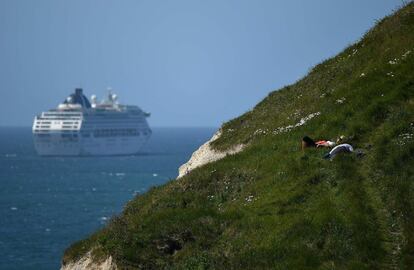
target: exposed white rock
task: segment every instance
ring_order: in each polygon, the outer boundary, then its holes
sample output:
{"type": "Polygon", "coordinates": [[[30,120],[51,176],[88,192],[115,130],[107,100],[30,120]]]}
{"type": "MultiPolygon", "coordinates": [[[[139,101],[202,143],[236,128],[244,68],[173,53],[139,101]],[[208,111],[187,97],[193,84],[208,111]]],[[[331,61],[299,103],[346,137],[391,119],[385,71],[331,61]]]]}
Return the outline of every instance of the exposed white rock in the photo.
{"type": "Polygon", "coordinates": [[[88,252],[87,254],[80,259],[74,262],[71,262],[61,267],[61,270],[117,270],[117,266],[116,265],[113,261],[111,256],[108,257],[105,261],[96,263],[98,262],[93,261],[91,254],[91,252],[88,252]]]}
{"type": "Polygon", "coordinates": [[[188,162],[179,167],[179,174],[177,178],[178,179],[185,175],[192,170],[208,163],[216,161],[225,157],[225,156],[235,154],[243,150],[244,146],[242,144],[234,146],[234,147],[226,151],[218,151],[211,148],[210,143],[218,139],[221,135],[221,130],[218,130],[209,141],[208,141],[201,146],[192,155],[188,162]]]}

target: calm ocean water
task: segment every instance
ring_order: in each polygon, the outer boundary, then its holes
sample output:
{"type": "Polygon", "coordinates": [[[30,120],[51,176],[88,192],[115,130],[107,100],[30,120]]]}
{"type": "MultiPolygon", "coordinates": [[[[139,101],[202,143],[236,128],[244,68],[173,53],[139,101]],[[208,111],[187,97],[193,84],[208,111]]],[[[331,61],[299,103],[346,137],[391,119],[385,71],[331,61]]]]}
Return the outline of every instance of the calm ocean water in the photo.
{"type": "Polygon", "coordinates": [[[151,139],[143,150],[143,154],[134,156],[65,158],[61,157],[38,157],[33,148],[30,128],[0,128],[0,269],[58,269],[64,249],[74,242],[87,236],[104,225],[110,217],[121,212],[124,205],[137,194],[145,192],[152,186],[162,184],[177,176],[178,167],[188,159],[193,151],[201,144],[211,137],[215,129],[210,128],[155,128],[151,139]]]}

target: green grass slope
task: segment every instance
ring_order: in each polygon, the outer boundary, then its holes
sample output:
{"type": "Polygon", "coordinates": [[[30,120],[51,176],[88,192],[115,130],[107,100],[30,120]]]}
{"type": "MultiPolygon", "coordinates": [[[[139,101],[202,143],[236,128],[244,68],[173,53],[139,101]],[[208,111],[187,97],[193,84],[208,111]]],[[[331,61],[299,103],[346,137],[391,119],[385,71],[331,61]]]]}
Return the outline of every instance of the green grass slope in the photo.
{"type": "Polygon", "coordinates": [[[410,3],[392,15],[382,20],[357,43],[349,47],[337,56],[314,67],[306,77],[292,85],[271,93],[251,111],[223,125],[223,135],[212,145],[217,149],[226,149],[236,144],[243,143],[248,145],[243,152],[199,168],[179,180],[155,188],[129,202],[120,216],[113,218],[105,228],[86,239],[74,244],[65,252],[63,263],[75,260],[91,249],[97,262],[110,254],[121,269],[412,269],[414,262],[414,36],[414,4],[410,3]],[[321,159],[326,150],[316,149],[300,150],[300,140],[305,134],[315,138],[333,139],[343,134],[354,147],[363,149],[365,156],[341,155],[330,161],[321,159]]]}

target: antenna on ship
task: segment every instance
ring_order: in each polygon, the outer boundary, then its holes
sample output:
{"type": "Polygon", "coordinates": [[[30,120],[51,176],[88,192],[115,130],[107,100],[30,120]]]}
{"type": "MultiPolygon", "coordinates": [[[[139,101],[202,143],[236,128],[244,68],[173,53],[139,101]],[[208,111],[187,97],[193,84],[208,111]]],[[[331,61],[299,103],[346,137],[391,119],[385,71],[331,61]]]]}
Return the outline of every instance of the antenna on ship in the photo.
{"type": "Polygon", "coordinates": [[[112,90],[112,88],[111,87],[107,87],[108,94],[107,97],[107,101],[110,102],[111,102],[112,90]]]}
{"type": "Polygon", "coordinates": [[[91,104],[92,108],[96,108],[97,102],[97,97],[94,93],[91,97],[91,104]]]}

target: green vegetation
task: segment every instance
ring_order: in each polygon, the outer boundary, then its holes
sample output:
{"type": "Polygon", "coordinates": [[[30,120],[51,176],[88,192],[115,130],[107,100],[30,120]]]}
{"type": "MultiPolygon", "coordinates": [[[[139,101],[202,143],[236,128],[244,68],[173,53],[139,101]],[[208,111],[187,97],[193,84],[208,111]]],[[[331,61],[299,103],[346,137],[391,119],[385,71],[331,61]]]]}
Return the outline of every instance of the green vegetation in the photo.
{"type": "Polygon", "coordinates": [[[392,15],[382,20],[357,43],[349,47],[337,56],[314,67],[306,77],[294,84],[273,92],[252,110],[223,125],[223,135],[212,145],[217,149],[226,149],[236,144],[243,143],[248,145],[243,152],[196,169],[181,179],[155,188],[129,202],[120,216],[116,217],[103,229],[90,237],[71,246],[64,255],[64,263],[77,259],[92,249],[97,262],[110,254],[120,268],[145,269],[411,269],[414,264],[414,38],[414,4],[410,3],[392,15]],[[352,154],[337,156],[332,162],[321,159],[326,150],[316,149],[300,150],[300,140],[305,134],[315,138],[333,139],[343,134],[350,138],[348,142],[366,152],[362,158],[352,154]],[[280,128],[295,124],[312,113],[320,113],[302,125],[285,132],[280,128]]]}

